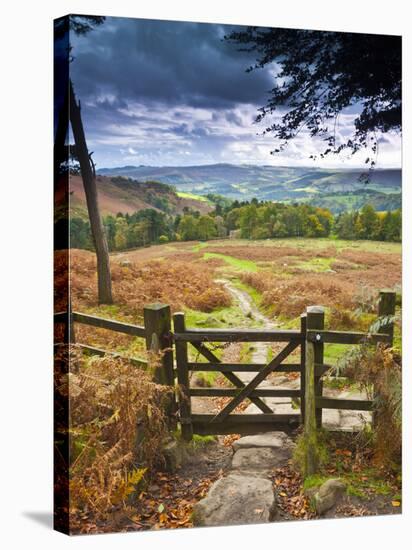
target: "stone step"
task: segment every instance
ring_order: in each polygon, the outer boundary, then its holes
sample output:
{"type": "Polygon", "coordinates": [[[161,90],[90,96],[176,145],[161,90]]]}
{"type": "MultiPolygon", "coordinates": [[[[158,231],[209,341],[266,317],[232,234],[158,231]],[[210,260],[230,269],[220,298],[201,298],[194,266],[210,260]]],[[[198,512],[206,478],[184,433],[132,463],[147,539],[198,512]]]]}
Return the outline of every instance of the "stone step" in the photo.
{"type": "Polygon", "coordinates": [[[232,443],[235,451],[241,449],[263,447],[277,449],[281,449],[286,447],[290,449],[294,449],[294,444],[291,438],[283,432],[276,431],[242,437],[232,443]]]}
{"type": "Polygon", "coordinates": [[[292,456],[292,448],[286,446],[277,448],[263,447],[239,448],[235,453],[232,459],[232,469],[238,471],[244,471],[258,475],[265,475],[275,469],[285,465],[292,456]]]}
{"type": "Polygon", "coordinates": [[[272,482],[266,479],[234,473],[230,473],[227,477],[223,477],[214,483],[206,497],[194,505],[193,512],[193,522],[195,526],[211,526],[240,525],[273,522],[277,517],[277,507],[272,482]]]}

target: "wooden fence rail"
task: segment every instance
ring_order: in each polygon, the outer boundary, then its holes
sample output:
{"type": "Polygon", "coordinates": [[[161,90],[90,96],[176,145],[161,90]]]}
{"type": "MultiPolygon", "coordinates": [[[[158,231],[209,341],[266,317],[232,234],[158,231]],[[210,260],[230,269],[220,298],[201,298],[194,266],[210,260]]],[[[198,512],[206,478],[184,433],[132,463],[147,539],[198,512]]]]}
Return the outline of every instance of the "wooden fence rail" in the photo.
{"type": "Polygon", "coordinates": [[[133,336],[145,338],[146,336],[146,328],[143,326],[134,325],[118,321],[111,320],[77,312],[72,312],[72,321],[90,326],[109,330],[133,336]]]}
{"type": "Polygon", "coordinates": [[[145,369],[148,367],[149,363],[145,360],[140,358],[134,357],[128,357],[123,355],[123,354],[98,348],[84,344],[77,344],[80,348],[91,355],[95,355],[103,357],[103,356],[108,355],[112,356],[114,358],[126,359],[131,362],[134,366],[145,369]]]}

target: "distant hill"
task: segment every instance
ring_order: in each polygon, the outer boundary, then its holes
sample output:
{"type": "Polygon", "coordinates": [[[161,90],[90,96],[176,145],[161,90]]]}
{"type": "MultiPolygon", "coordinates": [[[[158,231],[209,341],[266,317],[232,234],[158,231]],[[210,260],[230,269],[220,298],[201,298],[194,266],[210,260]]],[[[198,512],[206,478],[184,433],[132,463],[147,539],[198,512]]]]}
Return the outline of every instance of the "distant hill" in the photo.
{"type": "Polygon", "coordinates": [[[338,192],[324,195],[319,194],[312,198],[308,199],[300,199],[299,202],[306,202],[312,205],[329,209],[335,214],[350,210],[360,210],[366,204],[370,204],[378,211],[395,210],[401,208],[402,204],[401,193],[384,193],[367,188],[358,190],[351,192],[338,192]]]}
{"type": "Polygon", "coordinates": [[[347,207],[356,204],[356,209],[370,199],[374,201],[376,207],[381,210],[389,209],[384,195],[390,195],[389,203],[400,204],[401,182],[401,171],[397,169],[375,170],[372,175],[371,182],[366,185],[358,180],[363,171],[359,169],[340,170],[305,167],[288,167],[222,164],[176,167],[130,166],[99,169],[98,174],[109,176],[125,176],[144,181],[154,180],[175,186],[178,191],[200,195],[215,193],[237,200],[248,200],[254,197],[260,200],[273,200],[291,202],[321,202],[326,196],[331,208],[336,211],[333,202],[335,198],[339,201],[338,210],[345,204],[345,195],[347,207]]]}
{"type": "MultiPolygon", "coordinates": [[[[97,183],[100,208],[103,214],[131,213],[149,208],[173,214],[182,213],[185,207],[205,213],[212,211],[212,205],[202,197],[198,199],[193,195],[180,197],[172,187],[158,182],[143,182],[132,180],[126,177],[97,175],[97,183]]],[[[71,195],[70,204],[72,215],[86,216],[86,202],[83,184],[81,177],[71,175],[70,180],[70,191],[71,195]]]]}

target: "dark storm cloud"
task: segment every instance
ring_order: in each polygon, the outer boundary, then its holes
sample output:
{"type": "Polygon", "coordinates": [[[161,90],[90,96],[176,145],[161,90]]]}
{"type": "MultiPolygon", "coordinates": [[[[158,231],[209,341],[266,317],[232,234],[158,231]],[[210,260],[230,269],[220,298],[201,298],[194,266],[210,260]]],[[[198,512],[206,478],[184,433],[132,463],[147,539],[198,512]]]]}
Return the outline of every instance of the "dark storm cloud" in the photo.
{"type": "Polygon", "coordinates": [[[82,96],[98,97],[103,93],[111,93],[124,100],[145,101],[157,101],[172,105],[182,103],[189,106],[215,109],[231,107],[239,103],[265,104],[267,97],[267,92],[274,85],[268,69],[246,73],[245,69],[254,61],[250,53],[239,52],[235,46],[223,40],[224,35],[230,32],[234,27],[225,25],[144,20],[121,18],[108,18],[102,26],[94,30],[84,37],[72,37],[74,60],[71,69],[74,82],[82,96]]]}

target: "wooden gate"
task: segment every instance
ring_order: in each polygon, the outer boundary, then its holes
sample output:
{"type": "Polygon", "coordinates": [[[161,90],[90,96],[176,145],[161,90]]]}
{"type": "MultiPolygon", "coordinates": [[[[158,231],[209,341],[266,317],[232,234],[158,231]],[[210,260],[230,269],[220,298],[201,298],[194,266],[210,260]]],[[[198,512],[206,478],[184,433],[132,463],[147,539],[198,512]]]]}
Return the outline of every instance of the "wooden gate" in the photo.
{"type": "Polygon", "coordinates": [[[393,319],[396,303],[396,294],[391,291],[381,291],[378,306],[378,319],[385,321],[377,333],[325,331],[324,307],[308,307],[306,313],[300,316],[300,330],[200,329],[186,328],[184,313],[177,313],[173,316],[179,404],[179,419],[184,439],[190,440],[193,434],[226,434],[231,433],[250,434],[274,430],[289,431],[305,421],[305,407],[316,422],[318,428],[322,427],[322,409],[346,409],[362,411],[372,411],[373,400],[330,398],[323,397],[323,376],[332,366],[324,364],[324,344],[335,343],[353,345],[363,343],[375,345],[381,342],[389,345],[393,345],[393,319]],[[285,344],[279,353],[267,364],[223,363],[210,348],[210,344],[235,342],[276,342],[285,344]],[[221,373],[235,387],[231,388],[191,388],[189,373],[193,371],[213,371],[221,373]],[[274,372],[300,372],[300,389],[259,388],[260,383],[274,372]],[[193,396],[204,397],[229,397],[233,398],[216,414],[192,414],[190,401],[193,396]],[[277,414],[263,401],[264,397],[281,397],[300,398],[300,410],[295,413],[277,414]],[[233,412],[247,398],[260,410],[262,414],[237,414],[233,412]],[[189,344],[209,362],[190,362],[188,351],[189,344]],[[246,384],[235,372],[252,372],[257,374],[246,384]],[[284,361],[299,347],[299,363],[288,363],[284,361]]]}
{"type": "Polygon", "coordinates": [[[302,422],[303,410],[288,414],[276,414],[261,398],[268,397],[283,397],[300,398],[300,403],[304,403],[305,386],[304,381],[306,325],[306,316],[301,316],[301,330],[242,330],[198,329],[186,328],[184,313],[176,313],[173,317],[178,387],[179,391],[179,414],[183,438],[190,440],[193,433],[202,434],[254,433],[268,431],[276,429],[288,431],[298,426],[302,422]],[[266,364],[223,363],[212,350],[210,344],[237,342],[276,342],[285,344],[280,352],[266,364]],[[258,388],[259,384],[273,371],[282,372],[300,372],[301,383],[299,389],[286,389],[258,388]],[[190,386],[190,374],[193,371],[219,372],[232,384],[234,388],[194,388],[190,386]],[[192,396],[205,397],[233,397],[218,414],[191,414],[191,400],[192,396]],[[233,412],[245,399],[249,399],[263,414],[237,414],[233,412]],[[189,343],[207,362],[190,362],[188,350],[189,343]],[[298,348],[300,348],[299,363],[285,363],[285,359],[298,348]],[[236,373],[252,372],[257,374],[246,384],[236,373]]]}

